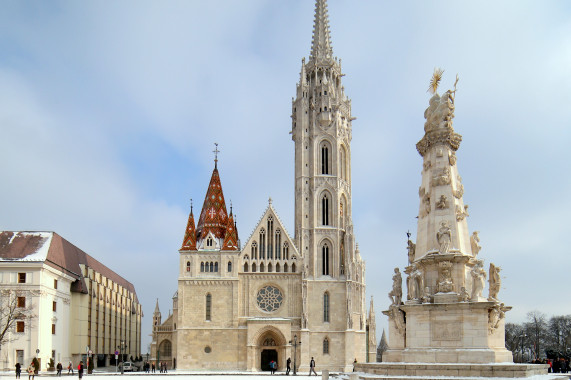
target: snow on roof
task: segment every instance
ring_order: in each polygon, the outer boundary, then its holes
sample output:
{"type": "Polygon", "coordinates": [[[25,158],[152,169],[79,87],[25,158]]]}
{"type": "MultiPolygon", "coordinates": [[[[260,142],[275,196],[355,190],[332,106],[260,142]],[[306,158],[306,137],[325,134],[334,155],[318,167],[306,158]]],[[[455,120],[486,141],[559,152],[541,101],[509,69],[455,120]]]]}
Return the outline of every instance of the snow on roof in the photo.
{"type": "Polygon", "coordinates": [[[0,231],[0,233],[6,238],[10,239],[6,242],[4,238],[0,243],[0,250],[3,248],[7,248],[13,244],[15,249],[16,250],[10,250],[12,254],[0,255],[0,261],[11,261],[42,262],[46,260],[53,236],[53,232],[38,232],[16,231],[17,232],[0,231]]]}

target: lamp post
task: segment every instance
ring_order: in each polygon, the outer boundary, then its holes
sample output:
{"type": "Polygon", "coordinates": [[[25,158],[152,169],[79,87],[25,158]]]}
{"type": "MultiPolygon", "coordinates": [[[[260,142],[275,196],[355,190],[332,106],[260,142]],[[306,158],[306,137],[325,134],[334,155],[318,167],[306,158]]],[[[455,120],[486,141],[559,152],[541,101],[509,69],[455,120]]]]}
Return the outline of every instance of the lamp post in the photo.
{"type": "Polygon", "coordinates": [[[524,343],[524,339],[527,337],[527,333],[526,335],[525,333],[521,335],[521,352],[520,363],[523,363],[523,352],[524,346],[523,348],[524,343]]]}
{"type": "Polygon", "coordinates": [[[300,340],[298,343],[297,339],[297,335],[294,335],[294,339],[292,343],[291,339],[288,343],[293,344],[294,350],[294,362],[293,375],[297,375],[296,370],[296,368],[297,348],[298,345],[301,345],[302,342],[300,340]]]}
{"type": "Polygon", "coordinates": [[[126,340],[122,339],[120,341],[120,351],[121,369],[121,373],[123,376],[124,372],[123,357],[123,352],[125,348],[125,341],[126,340]]]}

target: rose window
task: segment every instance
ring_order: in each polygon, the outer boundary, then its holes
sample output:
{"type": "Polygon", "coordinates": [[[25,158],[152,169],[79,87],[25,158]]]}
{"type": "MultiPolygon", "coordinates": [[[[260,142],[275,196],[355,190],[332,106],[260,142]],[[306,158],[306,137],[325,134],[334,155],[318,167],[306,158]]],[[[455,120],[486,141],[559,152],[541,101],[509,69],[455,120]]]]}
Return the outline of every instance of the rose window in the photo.
{"type": "Polygon", "coordinates": [[[283,301],[283,296],[281,292],[277,287],[271,286],[265,286],[258,291],[257,297],[257,301],[258,307],[264,311],[268,312],[272,312],[277,310],[281,305],[283,301]]]}

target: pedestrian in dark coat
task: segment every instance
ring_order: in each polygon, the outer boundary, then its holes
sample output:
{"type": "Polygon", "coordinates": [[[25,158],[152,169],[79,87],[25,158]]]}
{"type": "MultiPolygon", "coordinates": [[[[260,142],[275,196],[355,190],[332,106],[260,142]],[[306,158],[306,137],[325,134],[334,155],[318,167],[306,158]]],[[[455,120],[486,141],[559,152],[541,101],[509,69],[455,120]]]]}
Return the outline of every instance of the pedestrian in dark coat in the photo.
{"type": "Polygon", "coordinates": [[[315,361],[313,357],[312,357],[310,361],[310,369],[309,376],[311,376],[312,371],[317,377],[317,374],[315,370],[315,361]]]}
{"type": "Polygon", "coordinates": [[[81,360],[78,366],[78,373],[79,379],[82,379],[83,375],[84,367],[84,365],[82,361],[81,360]]]}
{"type": "Polygon", "coordinates": [[[15,367],[16,369],[16,379],[20,379],[21,369],[21,364],[18,362],[15,367]]]}
{"type": "Polygon", "coordinates": [[[61,377],[61,375],[63,367],[61,363],[62,362],[58,362],[57,366],[56,367],[57,371],[56,375],[61,377]]]}
{"type": "Polygon", "coordinates": [[[287,361],[286,362],[286,375],[290,375],[289,374],[291,370],[291,358],[288,357],[287,361]]]}

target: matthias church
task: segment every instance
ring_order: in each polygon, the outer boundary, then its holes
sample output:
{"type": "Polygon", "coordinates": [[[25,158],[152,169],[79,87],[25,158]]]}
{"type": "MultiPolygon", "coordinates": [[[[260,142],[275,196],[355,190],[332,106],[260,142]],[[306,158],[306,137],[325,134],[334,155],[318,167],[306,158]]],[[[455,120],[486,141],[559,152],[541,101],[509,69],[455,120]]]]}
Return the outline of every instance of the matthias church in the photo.
{"type": "Polygon", "coordinates": [[[372,304],[367,315],[365,295],[365,264],[360,255],[353,232],[351,184],[351,136],[352,126],[351,103],[344,91],[340,60],[333,56],[326,0],[316,0],[313,36],[309,58],[303,59],[292,107],[291,133],[295,148],[295,229],[291,237],[270,200],[251,236],[242,245],[232,211],[226,206],[218,164],[216,160],[200,213],[196,218],[191,209],[179,254],[178,290],[172,299],[172,313],[163,322],[157,300],[153,321],[152,361],[165,362],[171,368],[196,370],[203,369],[220,369],[254,371],[266,370],[270,361],[277,361],[279,370],[285,370],[288,357],[302,371],[308,370],[311,357],[315,358],[318,370],[351,371],[353,362],[375,361],[376,352],[375,321],[372,304]]]}

